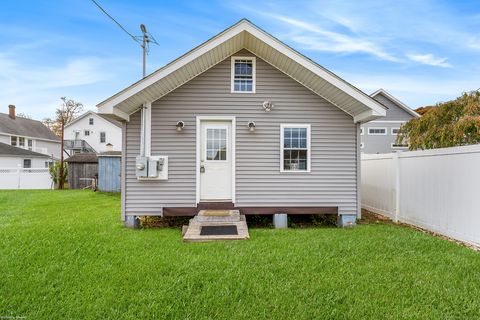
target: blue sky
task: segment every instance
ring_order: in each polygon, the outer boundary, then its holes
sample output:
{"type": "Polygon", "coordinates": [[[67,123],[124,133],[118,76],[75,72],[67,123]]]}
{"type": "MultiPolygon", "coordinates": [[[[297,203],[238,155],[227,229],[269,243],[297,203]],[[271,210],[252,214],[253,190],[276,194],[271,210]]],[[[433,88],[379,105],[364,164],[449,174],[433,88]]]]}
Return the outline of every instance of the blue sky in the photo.
{"type": "MultiPolygon", "coordinates": [[[[249,1],[155,1],[97,0],[101,5],[133,34],[140,35],[139,24],[143,22],[161,45],[152,47],[148,59],[148,73],[155,70],[245,17],[286,43],[369,94],[380,87],[385,89],[413,108],[451,99],[463,92],[480,89],[480,1],[249,1]]],[[[18,110],[39,119],[52,115],[62,95],[85,103],[85,109],[94,110],[96,104],[141,78],[141,48],[88,0],[55,1],[51,0],[1,0],[0,5],[0,112],[7,112],[7,104],[15,104],[18,110]]]]}

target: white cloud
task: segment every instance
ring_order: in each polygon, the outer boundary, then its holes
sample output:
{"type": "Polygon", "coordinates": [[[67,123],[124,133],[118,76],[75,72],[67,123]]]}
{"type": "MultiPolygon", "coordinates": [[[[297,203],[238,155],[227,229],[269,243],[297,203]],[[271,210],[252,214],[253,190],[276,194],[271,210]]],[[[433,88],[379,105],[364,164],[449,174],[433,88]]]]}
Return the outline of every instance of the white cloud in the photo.
{"type": "Polygon", "coordinates": [[[410,60],[423,64],[427,65],[440,67],[445,68],[451,68],[452,66],[451,64],[447,62],[447,58],[440,58],[436,57],[432,54],[407,54],[407,56],[410,60]]]}
{"type": "Polygon", "coordinates": [[[272,13],[271,17],[298,29],[297,34],[289,35],[288,38],[300,44],[304,45],[306,49],[320,51],[343,53],[364,53],[372,55],[382,60],[397,62],[402,61],[386,51],[371,40],[357,36],[352,36],[336,32],[326,30],[317,25],[307,22],[280,15],[273,15],[272,13]]]}
{"type": "Polygon", "coordinates": [[[34,64],[25,62],[5,54],[0,56],[0,86],[3,90],[0,90],[0,112],[5,112],[6,105],[15,104],[19,111],[39,119],[53,114],[54,110],[58,107],[61,96],[67,96],[74,99],[78,99],[90,108],[97,102],[101,101],[96,92],[98,87],[109,86],[108,81],[115,78],[114,73],[105,70],[117,70],[126,64],[116,59],[105,59],[89,57],[74,58],[66,62],[47,66],[42,63],[34,64]]]}

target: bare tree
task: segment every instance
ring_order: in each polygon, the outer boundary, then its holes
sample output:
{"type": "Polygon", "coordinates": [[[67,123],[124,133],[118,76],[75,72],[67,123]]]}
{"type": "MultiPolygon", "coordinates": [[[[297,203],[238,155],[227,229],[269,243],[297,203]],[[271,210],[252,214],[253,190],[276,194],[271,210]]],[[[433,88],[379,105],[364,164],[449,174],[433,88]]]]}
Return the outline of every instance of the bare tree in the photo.
{"type": "Polygon", "coordinates": [[[51,130],[58,136],[61,137],[62,123],[67,124],[75,119],[83,110],[83,104],[72,99],[68,99],[65,97],[61,97],[62,103],[61,107],[56,109],[55,114],[55,119],[49,118],[44,118],[42,122],[46,126],[51,130]]]}
{"type": "Polygon", "coordinates": [[[22,113],[18,113],[17,116],[18,117],[20,117],[28,119],[32,119],[33,118],[29,115],[21,112],[22,113]]]}

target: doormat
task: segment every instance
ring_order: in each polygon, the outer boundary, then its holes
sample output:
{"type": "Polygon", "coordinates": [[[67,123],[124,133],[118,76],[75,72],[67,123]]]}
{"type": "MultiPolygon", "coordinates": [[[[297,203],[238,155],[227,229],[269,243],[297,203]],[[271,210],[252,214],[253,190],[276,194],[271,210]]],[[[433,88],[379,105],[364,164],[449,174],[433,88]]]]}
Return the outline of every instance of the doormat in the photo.
{"type": "Polygon", "coordinates": [[[204,216],[228,216],[230,215],[230,211],[228,210],[205,210],[203,213],[204,216]]]}
{"type": "Polygon", "coordinates": [[[217,235],[238,235],[237,225],[226,225],[224,226],[205,226],[201,227],[200,235],[202,236],[217,235]]]}

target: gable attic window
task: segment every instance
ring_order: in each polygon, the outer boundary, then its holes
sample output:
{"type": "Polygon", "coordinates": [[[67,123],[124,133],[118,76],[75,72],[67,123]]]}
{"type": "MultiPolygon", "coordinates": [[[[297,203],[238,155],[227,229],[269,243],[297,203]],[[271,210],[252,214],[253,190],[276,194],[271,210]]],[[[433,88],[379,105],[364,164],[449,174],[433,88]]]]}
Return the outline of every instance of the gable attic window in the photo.
{"type": "Polygon", "coordinates": [[[281,124],[281,133],[280,172],[310,172],[310,124],[281,124]]]}
{"type": "Polygon", "coordinates": [[[106,132],[100,132],[100,143],[105,143],[106,141],[106,132]]]}
{"type": "Polygon", "coordinates": [[[255,93],[255,82],[256,62],[255,57],[237,57],[233,56],[231,62],[231,93],[255,93]]]}
{"type": "Polygon", "coordinates": [[[89,125],[94,125],[94,118],[89,118],[89,125]]]}

